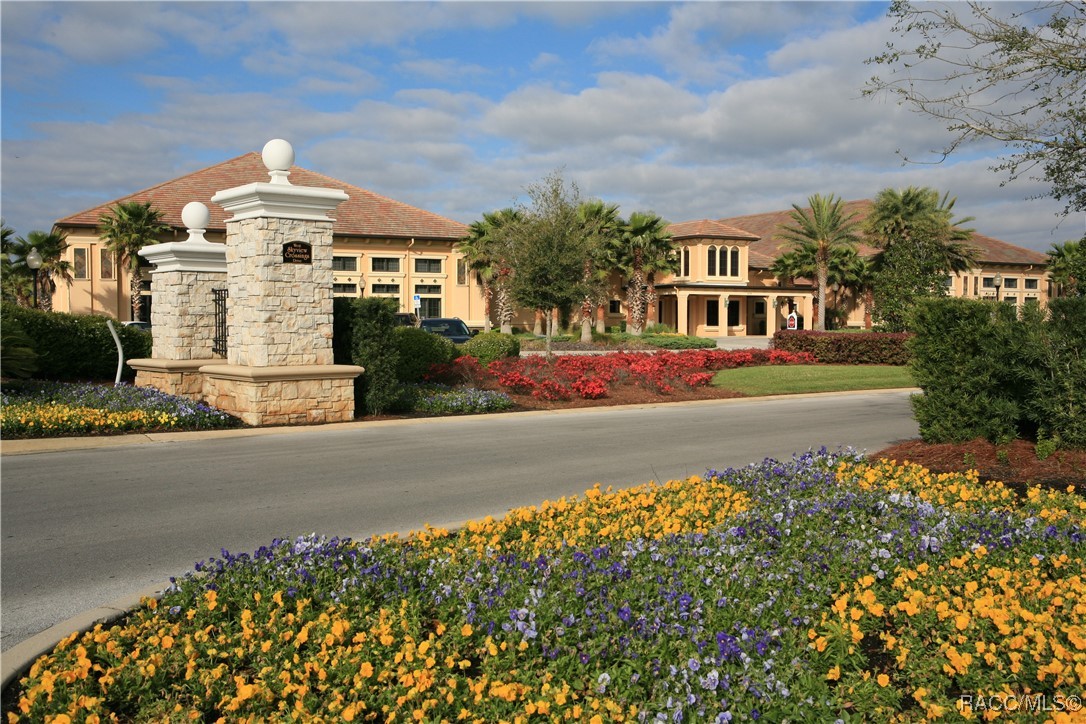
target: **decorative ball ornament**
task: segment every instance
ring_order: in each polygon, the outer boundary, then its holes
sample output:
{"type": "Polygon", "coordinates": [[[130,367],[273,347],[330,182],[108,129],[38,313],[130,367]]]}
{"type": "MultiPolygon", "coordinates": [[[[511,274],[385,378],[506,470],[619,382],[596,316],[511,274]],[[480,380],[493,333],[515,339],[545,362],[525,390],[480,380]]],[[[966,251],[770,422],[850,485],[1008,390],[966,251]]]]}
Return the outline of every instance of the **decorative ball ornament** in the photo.
{"type": "Polygon", "coordinates": [[[266,143],[262,151],[262,159],[264,164],[269,171],[289,171],[294,162],[295,154],[292,146],[288,141],[281,139],[273,139],[266,143]]]}
{"type": "Polygon", "coordinates": [[[182,211],[181,217],[183,222],[187,229],[207,230],[210,220],[210,212],[207,206],[203,203],[194,201],[185,205],[182,211]]]}

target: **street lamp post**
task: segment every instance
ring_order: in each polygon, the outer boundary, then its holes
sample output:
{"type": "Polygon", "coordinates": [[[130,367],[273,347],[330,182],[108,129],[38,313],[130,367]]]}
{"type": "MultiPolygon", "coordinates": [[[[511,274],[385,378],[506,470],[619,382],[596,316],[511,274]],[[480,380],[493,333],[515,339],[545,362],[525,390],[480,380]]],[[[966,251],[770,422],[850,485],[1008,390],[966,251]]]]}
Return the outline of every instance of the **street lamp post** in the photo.
{"type": "Polygon", "coordinates": [[[33,272],[33,305],[34,309],[38,309],[38,290],[39,270],[42,265],[43,261],[42,257],[35,247],[32,247],[30,252],[27,255],[25,261],[27,265],[33,272]]]}
{"type": "Polygon", "coordinates": [[[1000,301],[1000,291],[1003,281],[1001,274],[997,272],[994,278],[993,282],[995,286],[996,292],[996,302],[1000,301]]]}

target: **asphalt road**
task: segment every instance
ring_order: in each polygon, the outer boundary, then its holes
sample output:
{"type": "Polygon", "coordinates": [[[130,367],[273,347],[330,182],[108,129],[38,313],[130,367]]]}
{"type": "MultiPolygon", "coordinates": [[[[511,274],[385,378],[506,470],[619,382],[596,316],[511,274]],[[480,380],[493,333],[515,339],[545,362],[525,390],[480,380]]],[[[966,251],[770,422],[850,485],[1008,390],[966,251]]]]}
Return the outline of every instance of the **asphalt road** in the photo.
{"type": "Polygon", "coordinates": [[[897,391],[703,403],[355,424],[343,429],[308,429],[274,434],[124,445],[107,448],[2,456],[0,497],[2,644],[3,650],[77,614],[162,583],[223,549],[246,553],[274,539],[313,532],[357,538],[502,514],[510,508],[582,492],[594,483],[629,485],[699,474],[710,468],[739,467],[766,457],[783,458],[823,445],[873,451],[917,434],[906,392],[897,391]]]}

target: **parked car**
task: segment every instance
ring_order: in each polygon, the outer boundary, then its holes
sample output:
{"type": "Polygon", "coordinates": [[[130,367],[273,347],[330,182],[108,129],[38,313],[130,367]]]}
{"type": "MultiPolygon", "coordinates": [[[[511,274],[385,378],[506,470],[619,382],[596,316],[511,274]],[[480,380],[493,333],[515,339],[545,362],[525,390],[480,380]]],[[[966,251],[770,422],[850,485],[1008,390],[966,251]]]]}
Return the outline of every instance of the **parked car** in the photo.
{"type": "Polygon", "coordinates": [[[430,318],[420,320],[419,326],[426,331],[443,336],[458,344],[468,341],[473,335],[464,322],[458,318],[430,318]]]}
{"type": "Polygon", "coordinates": [[[127,327],[132,327],[144,331],[151,331],[151,324],[148,322],[136,320],[137,321],[126,321],[121,324],[127,327]]]}
{"type": "Polygon", "coordinates": [[[409,313],[395,313],[395,320],[396,326],[408,326],[415,327],[419,326],[419,319],[416,314],[408,312],[409,313]]]}

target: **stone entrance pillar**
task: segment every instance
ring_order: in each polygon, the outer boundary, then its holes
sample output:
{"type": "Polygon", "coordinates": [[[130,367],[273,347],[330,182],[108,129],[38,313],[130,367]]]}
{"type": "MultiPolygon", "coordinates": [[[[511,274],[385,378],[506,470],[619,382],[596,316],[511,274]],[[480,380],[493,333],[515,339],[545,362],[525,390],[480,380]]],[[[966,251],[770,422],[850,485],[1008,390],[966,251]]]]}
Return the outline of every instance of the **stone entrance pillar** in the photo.
{"type": "Polygon", "coordinates": [[[153,299],[152,320],[153,358],[129,360],[128,364],[137,371],[135,384],[198,400],[202,398],[203,378],[198,369],[218,357],[214,351],[214,291],[226,288],[227,267],[225,245],[207,242],[204,236],[210,217],[207,207],[200,202],[189,202],[182,211],[182,221],[190,231],[187,241],[150,245],[138,252],[155,266],[151,283],[153,299]]]}
{"type": "Polygon", "coordinates": [[[344,421],[354,419],[353,379],[364,370],[358,366],[333,364],[332,337],[333,294],[332,245],[333,219],[327,215],[349,197],[341,190],[292,186],[288,178],[295,152],[287,141],[273,140],[264,147],[263,158],[271,179],[221,191],[210,199],[234,216],[227,219],[226,259],[228,352],[224,364],[204,364],[204,396],[210,404],[235,414],[249,424],[262,425],[344,421]]]}

